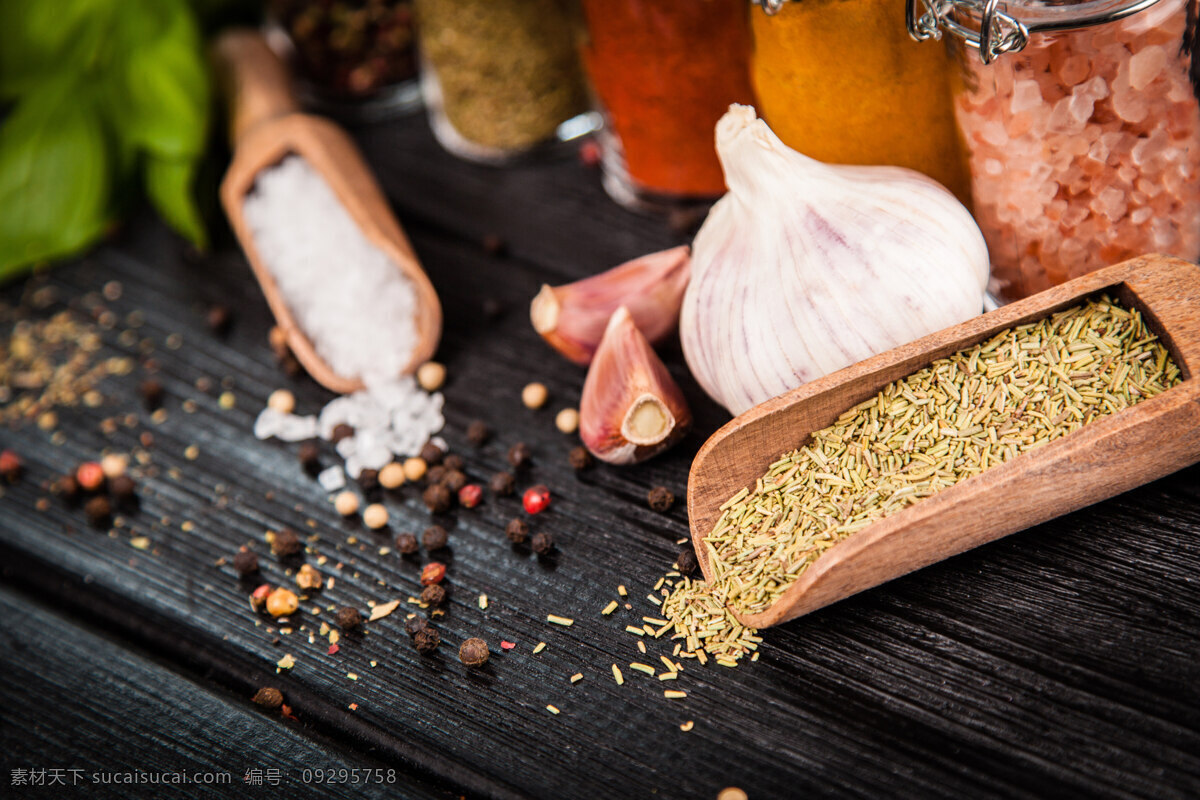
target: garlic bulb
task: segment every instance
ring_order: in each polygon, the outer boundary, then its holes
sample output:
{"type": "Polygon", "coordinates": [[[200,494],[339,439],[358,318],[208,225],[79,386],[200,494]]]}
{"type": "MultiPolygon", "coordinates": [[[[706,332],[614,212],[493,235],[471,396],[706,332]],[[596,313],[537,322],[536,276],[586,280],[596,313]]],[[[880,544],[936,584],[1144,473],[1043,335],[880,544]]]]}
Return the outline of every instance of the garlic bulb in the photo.
{"type": "Polygon", "coordinates": [[[693,244],[692,277],[685,293],[680,322],[682,348],[693,375],[708,394],[735,414],[816,378],[976,315],[981,311],[989,269],[986,244],[970,213],[944,188],[919,173],[902,168],[825,165],[785,146],[750,107],[733,105],[716,125],[716,145],[730,191],[713,206],[693,244]]]}

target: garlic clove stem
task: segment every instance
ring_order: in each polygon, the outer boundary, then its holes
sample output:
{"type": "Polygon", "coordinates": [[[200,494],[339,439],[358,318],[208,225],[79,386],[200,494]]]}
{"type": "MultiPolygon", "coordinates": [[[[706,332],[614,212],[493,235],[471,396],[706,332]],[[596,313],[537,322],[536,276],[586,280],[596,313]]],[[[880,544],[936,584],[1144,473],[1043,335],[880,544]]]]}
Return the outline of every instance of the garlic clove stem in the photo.
{"type": "Polygon", "coordinates": [[[530,314],[534,328],[549,344],[570,360],[582,365],[590,363],[614,311],[624,304],[629,310],[635,323],[649,341],[658,343],[676,328],[684,291],[690,277],[690,250],[686,245],[634,259],[597,275],[573,283],[555,287],[545,285],[531,303],[530,314]]]}
{"type": "Polygon", "coordinates": [[[669,448],[685,434],[691,423],[691,415],[681,391],[636,324],[628,308],[621,306],[611,316],[586,377],[580,405],[580,435],[585,446],[599,459],[614,464],[637,463],[669,448]]]}

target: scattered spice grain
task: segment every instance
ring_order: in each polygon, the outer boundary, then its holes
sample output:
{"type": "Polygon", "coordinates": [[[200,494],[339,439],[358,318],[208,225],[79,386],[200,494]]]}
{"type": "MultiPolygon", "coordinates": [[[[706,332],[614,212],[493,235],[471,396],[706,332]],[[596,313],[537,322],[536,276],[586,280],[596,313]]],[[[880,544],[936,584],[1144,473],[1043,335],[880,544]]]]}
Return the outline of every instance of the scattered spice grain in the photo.
{"type": "Polygon", "coordinates": [[[568,454],[568,461],[573,470],[577,472],[583,471],[588,469],[594,464],[594,458],[585,446],[578,446],[571,449],[568,454]]]}
{"type": "Polygon", "coordinates": [[[664,486],[655,486],[648,492],[647,499],[648,504],[651,509],[657,512],[666,512],[673,506],[675,499],[674,494],[664,486]]]}
{"type": "Polygon", "coordinates": [[[698,566],[698,560],[694,548],[690,547],[686,547],[680,551],[675,563],[680,574],[684,576],[689,576],[693,574],[698,566]]]}
{"type": "Polygon", "coordinates": [[[415,535],[405,532],[397,535],[395,539],[395,544],[398,551],[404,555],[411,555],[417,552],[419,548],[418,541],[415,535]]]}
{"type": "Polygon", "coordinates": [[[0,475],[7,483],[11,484],[20,479],[23,469],[22,461],[15,451],[8,449],[4,449],[0,454],[0,475]]]}
{"type": "Polygon", "coordinates": [[[458,497],[459,504],[465,508],[474,508],[479,505],[483,497],[483,492],[482,487],[478,484],[468,484],[459,490],[458,497]]]}
{"type": "Polygon", "coordinates": [[[544,384],[537,382],[531,382],[524,387],[521,394],[522,403],[528,408],[533,409],[539,409],[544,406],[548,398],[548,390],[544,384]]]}
{"type": "Polygon", "coordinates": [[[270,394],[267,401],[267,407],[282,414],[290,414],[294,411],[296,402],[294,394],[290,391],[286,389],[277,389],[270,394]]]}
{"type": "Polygon", "coordinates": [[[74,507],[78,504],[80,496],[80,488],[78,482],[74,476],[70,475],[65,475],[56,480],[51,490],[68,506],[74,507]]]}
{"type": "Polygon", "coordinates": [[[505,471],[501,471],[494,474],[489,481],[489,487],[494,494],[498,496],[511,496],[515,491],[516,479],[512,473],[505,471]]]}
{"type": "Polygon", "coordinates": [[[448,471],[452,471],[456,470],[461,472],[465,471],[465,460],[459,455],[452,453],[447,453],[442,462],[448,471]]]}
{"type": "Polygon", "coordinates": [[[577,409],[573,408],[563,408],[557,414],[555,418],[555,424],[557,429],[564,434],[573,434],[578,430],[580,417],[577,409]]]}
{"type": "Polygon", "coordinates": [[[271,542],[271,548],[273,553],[277,556],[283,557],[296,555],[302,552],[304,548],[303,542],[294,530],[288,528],[284,528],[273,535],[271,542]]]}
{"type": "Polygon", "coordinates": [[[537,555],[542,556],[548,555],[555,549],[553,538],[548,532],[538,532],[531,537],[530,544],[532,549],[537,555]]]}
{"type": "Polygon", "coordinates": [[[161,408],[165,394],[164,388],[159,380],[152,378],[148,378],[141,382],[139,389],[145,408],[150,411],[155,411],[161,408]]]}
{"type": "Polygon", "coordinates": [[[442,464],[446,453],[440,446],[430,440],[423,445],[419,455],[429,467],[433,467],[442,464]]]}
{"type": "Polygon", "coordinates": [[[422,654],[427,654],[432,652],[437,649],[441,641],[439,632],[432,626],[427,624],[413,635],[413,642],[418,652],[422,654]]]}
{"type": "Polygon", "coordinates": [[[529,447],[523,442],[519,442],[510,447],[507,453],[507,458],[511,466],[518,470],[528,469],[532,463],[532,455],[529,447]]]}
{"type": "Polygon", "coordinates": [[[505,533],[508,539],[515,544],[522,544],[527,540],[529,532],[529,525],[519,518],[513,518],[506,526],[505,533]]]}
{"type": "Polygon", "coordinates": [[[378,479],[380,484],[384,489],[391,490],[397,489],[405,483],[405,477],[403,467],[399,462],[391,462],[383,467],[378,474],[378,479]]]}
{"type": "Polygon", "coordinates": [[[334,504],[336,512],[344,517],[350,517],[358,512],[360,505],[358,496],[352,491],[346,490],[341,492],[335,497],[334,504]]]}
{"type": "Polygon", "coordinates": [[[209,307],[206,313],[206,322],[211,331],[218,336],[223,337],[228,333],[232,323],[232,314],[227,306],[217,304],[209,307]]]}
{"type": "Polygon", "coordinates": [[[422,545],[426,550],[431,551],[441,549],[446,547],[448,543],[448,534],[445,528],[439,525],[434,525],[425,529],[422,535],[422,545]]]}
{"type": "Polygon", "coordinates": [[[269,710],[277,710],[282,704],[284,699],[282,693],[279,689],[272,687],[261,687],[251,699],[254,703],[269,710]]]}
{"type": "Polygon", "coordinates": [[[321,471],[320,454],[319,447],[313,442],[304,442],[299,447],[297,453],[297,457],[305,473],[314,478],[321,471]]]}
{"type": "Polygon", "coordinates": [[[415,637],[417,633],[429,626],[425,617],[418,616],[414,616],[407,619],[405,623],[405,629],[410,637],[415,637]]]}
{"type": "Polygon", "coordinates": [[[439,607],[445,602],[447,594],[445,588],[439,584],[432,584],[424,588],[420,595],[420,602],[433,607],[439,607]]]}
{"type": "Polygon", "coordinates": [[[363,622],[363,618],[361,613],[358,608],[347,606],[342,606],[336,613],[335,618],[339,627],[344,631],[352,630],[361,626],[363,622]]]}
{"type": "Polygon", "coordinates": [[[232,560],[232,565],[234,569],[240,576],[245,577],[255,574],[259,571],[259,563],[257,555],[253,552],[245,548],[241,548],[234,556],[232,560]]]}
{"type": "Polygon", "coordinates": [[[480,447],[487,443],[490,437],[490,430],[486,423],[478,419],[472,421],[468,426],[466,432],[466,436],[469,442],[476,447],[480,447]]]}
{"type": "Polygon", "coordinates": [[[97,496],[88,500],[84,507],[84,511],[89,523],[96,527],[100,528],[107,527],[112,519],[112,511],[110,502],[107,497],[101,496],[97,496]]]}
{"type": "Polygon", "coordinates": [[[273,617],[284,617],[296,612],[299,606],[299,600],[295,593],[284,587],[278,587],[266,597],[265,610],[273,617]]]}
{"type": "Polygon", "coordinates": [[[453,496],[450,490],[445,486],[441,484],[434,484],[425,489],[422,496],[425,504],[429,510],[434,513],[444,513],[450,510],[453,502],[453,496]]]}
{"type": "Polygon", "coordinates": [[[451,493],[456,493],[462,490],[467,484],[467,476],[460,470],[448,468],[441,482],[451,493]]]}
{"type": "Polygon", "coordinates": [[[85,492],[100,492],[104,487],[106,480],[103,470],[98,462],[83,462],[76,468],[75,477],[78,484],[85,492]]]}
{"type": "Polygon", "coordinates": [[[427,472],[428,466],[422,458],[418,457],[410,457],[404,461],[403,467],[405,478],[409,481],[413,482],[421,480],[427,472]]]}
{"type": "Polygon", "coordinates": [[[317,590],[321,588],[323,584],[323,579],[319,572],[311,564],[304,564],[298,569],[295,579],[298,586],[304,590],[317,590]]]}
{"type": "Polygon", "coordinates": [[[389,515],[386,507],[378,503],[374,503],[367,506],[363,512],[363,521],[366,526],[373,530],[379,530],[385,527],[388,523],[389,519],[389,515]]]}
{"type": "Polygon", "coordinates": [[[418,368],[416,374],[417,381],[421,388],[429,392],[433,392],[439,390],[444,384],[446,377],[446,367],[437,361],[427,361],[418,368]]]}
{"type": "Polygon", "coordinates": [[[445,576],[446,568],[444,564],[440,562],[428,562],[422,569],[420,576],[420,581],[423,586],[433,585],[441,582],[445,576]]]}
{"type": "Polygon", "coordinates": [[[490,654],[486,642],[482,639],[473,637],[466,640],[460,645],[459,652],[460,661],[468,667],[477,668],[483,666],[488,660],[490,654]]]}

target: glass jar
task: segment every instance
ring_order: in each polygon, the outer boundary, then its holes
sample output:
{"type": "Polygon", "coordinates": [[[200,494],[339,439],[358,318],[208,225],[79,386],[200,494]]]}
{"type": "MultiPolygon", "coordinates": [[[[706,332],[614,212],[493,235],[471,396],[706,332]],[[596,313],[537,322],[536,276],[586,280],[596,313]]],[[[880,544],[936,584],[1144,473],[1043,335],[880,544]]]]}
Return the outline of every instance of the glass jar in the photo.
{"type": "Polygon", "coordinates": [[[988,244],[999,291],[1009,299],[1023,297],[1082,274],[1145,252],[1160,252],[1196,261],[1200,255],[1200,112],[1192,69],[1197,38],[1194,0],[1091,0],[1069,3],[1030,0],[1005,12],[992,3],[986,7],[942,4],[909,14],[915,36],[934,36],[944,29],[959,66],[954,105],[969,157],[975,213],[988,244]]]}
{"type": "Polygon", "coordinates": [[[726,191],[725,183],[714,145],[714,126],[731,103],[754,103],[748,70],[750,38],[746,0],[689,0],[681,3],[658,0],[582,0],[587,35],[582,55],[592,87],[606,118],[601,134],[603,183],[608,194],[624,207],[652,212],[709,204],[726,191]]]}
{"type": "Polygon", "coordinates": [[[806,155],[828,163],[904,166],[936,179],[966,203],[970,192],[951,107],[947,54],[912,41],[906,33],[903,6],[891,0],[758,0],[760,7],[751,11],[754,51],[751,72],[762,116],[785,144],[806,155]]]}
{"type": "Polygon", "coordinates": [[[444,148],[465,159],[499,164],[527,154],[546,144],[571,139],[592,130],[584,81],[578,53],[578,24],[565,0],[415,0],[418,42],[421,55],[421,82],[433,132],[444,148]]]}
{"type": "Polygon", "coordinates": [[[303,105],[350,122],[367,122],[392,116],[420,107],[420,90],[417,82],[412,0],[270,0],[268,38],[273,48],[290,63],[296,79],[296,92],[303,105]]]}

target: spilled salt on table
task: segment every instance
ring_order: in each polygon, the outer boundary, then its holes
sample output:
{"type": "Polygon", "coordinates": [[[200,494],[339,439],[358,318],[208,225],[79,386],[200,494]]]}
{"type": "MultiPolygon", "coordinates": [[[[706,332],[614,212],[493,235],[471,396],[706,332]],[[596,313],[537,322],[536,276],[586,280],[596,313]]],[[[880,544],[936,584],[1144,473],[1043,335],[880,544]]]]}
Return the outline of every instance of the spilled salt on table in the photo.
{"type": "Polygon", "coordinates": [[[280,294],[319,355],[337,375],[365,380],[368,376],[395,377],[408,364],[419,339],[416,326],[417,296],[412,282],[382,250],[368,240],[321,176],[300,156],[288,156],[278,165],[258,173],[253,191],[246,196],[242,209],[259,257],[276,281],[280,294]]]}

